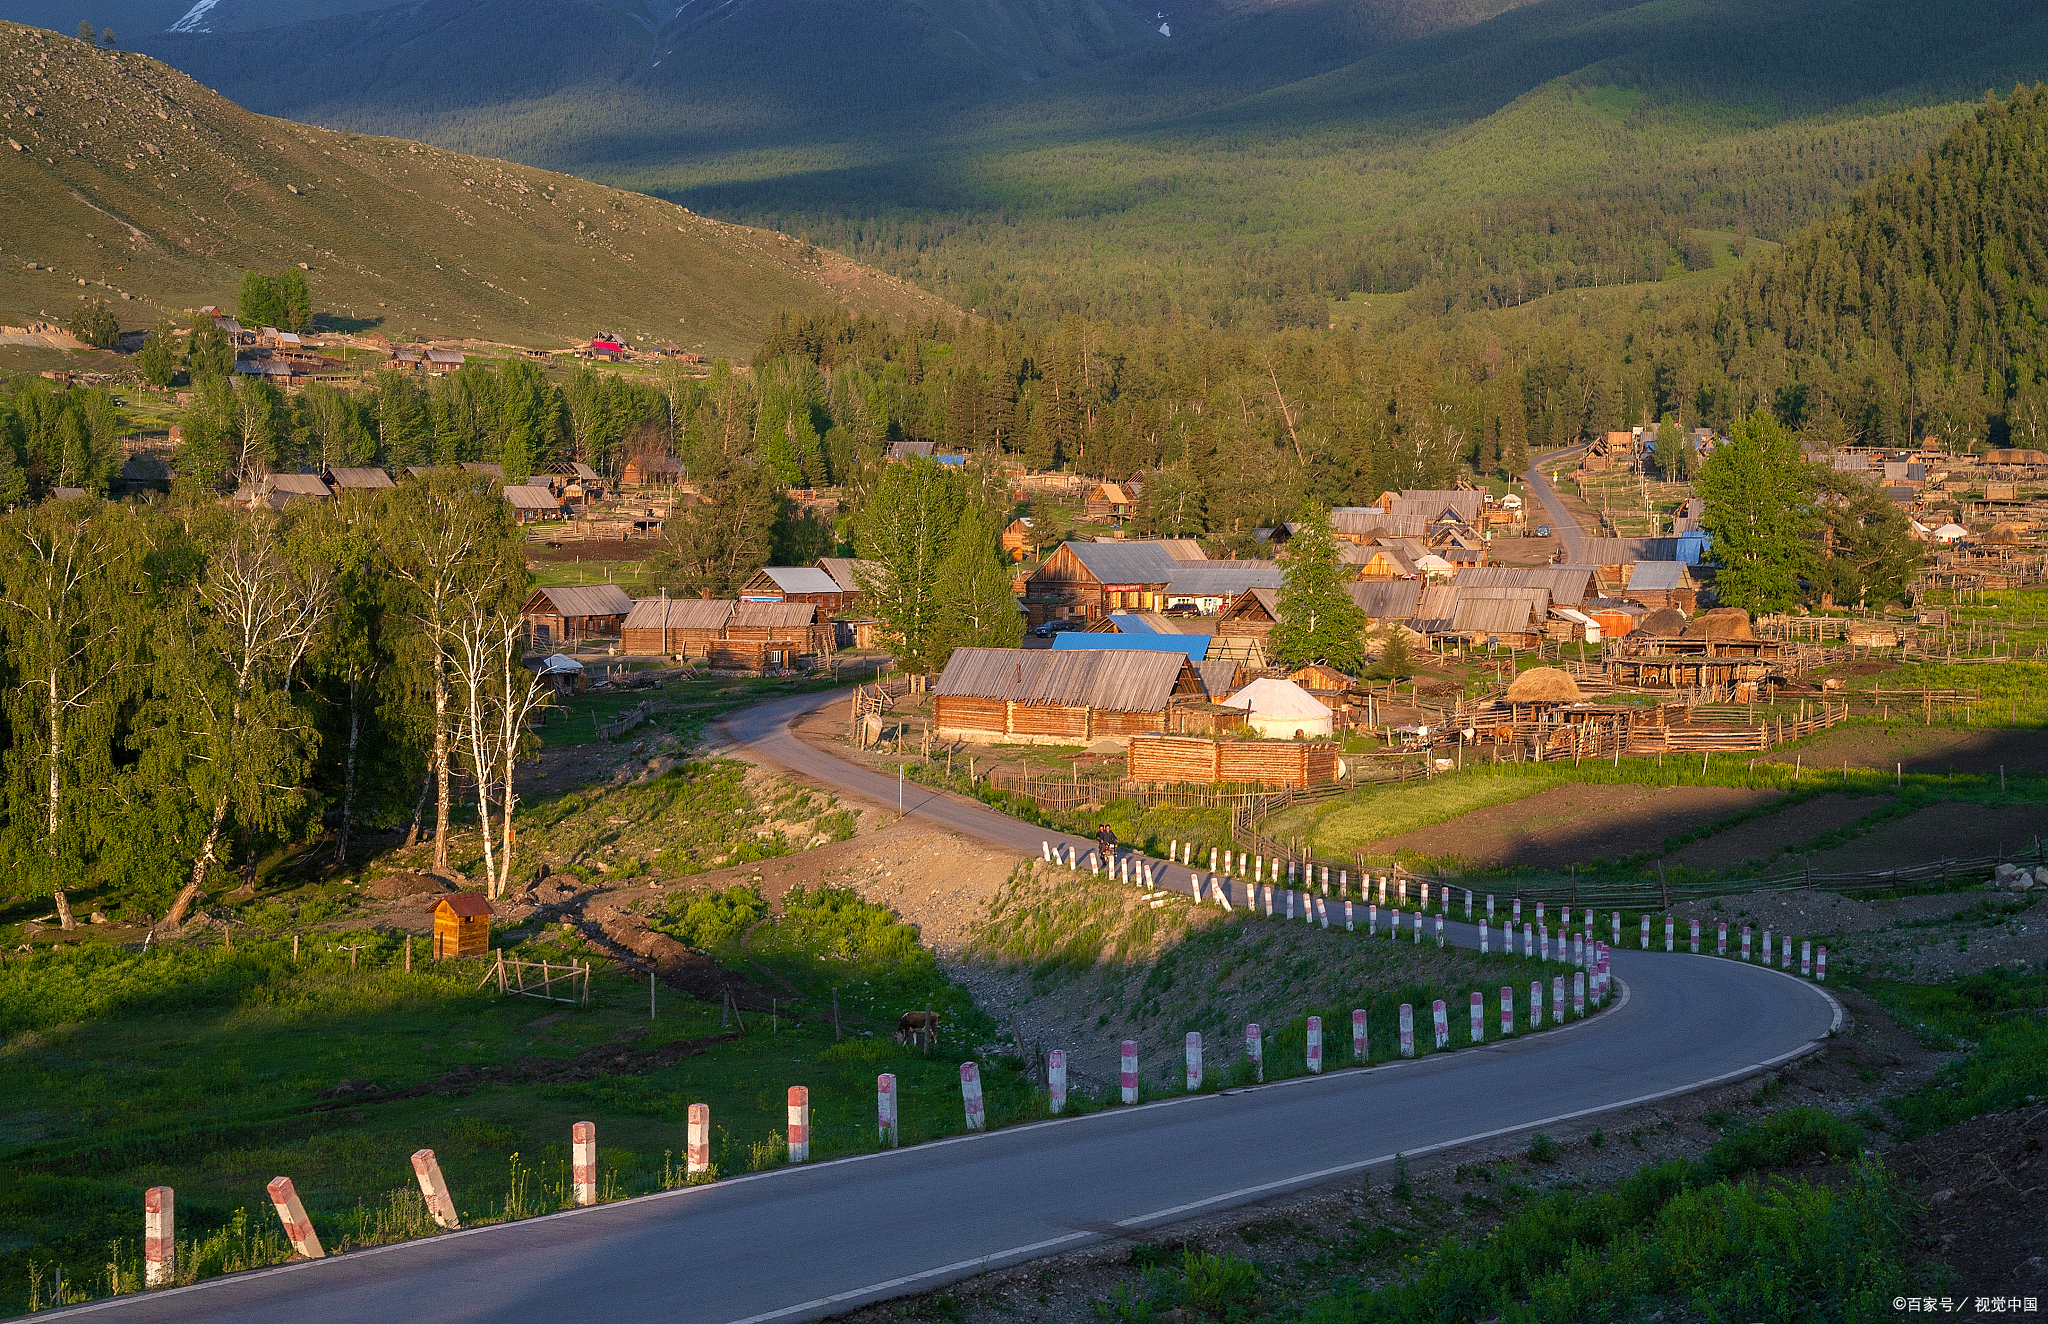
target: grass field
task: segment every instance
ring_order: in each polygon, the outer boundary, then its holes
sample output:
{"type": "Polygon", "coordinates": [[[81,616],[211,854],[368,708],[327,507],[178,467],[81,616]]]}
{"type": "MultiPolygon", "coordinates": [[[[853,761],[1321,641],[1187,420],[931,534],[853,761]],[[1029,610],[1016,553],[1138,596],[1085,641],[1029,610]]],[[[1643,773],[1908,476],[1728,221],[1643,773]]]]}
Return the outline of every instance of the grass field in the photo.
{"type": "MultiPolygon", "coordinates": [[[[790,897],[787,917],[717,947],[787,993],[778,1017],[748,1015],[744,1030],[722,1026],[719,1008],[661,991],[651,1020],[646,983],[598,969],[589,1008],[539,1002],[477,988],[484,962],[404,965],[400,940],[367,932],[319,934],[294,962],[288,940],[136,954],[102,949],[42,956],[0,970],[0,1125],[1,1303],[27,1306],[32,1263],[47,1295],[57,1271],[80,1293],[105,1294],[108,1262],[132,1283],[142,1188],[165,1183],[178,1190],[182,1236],[218,1247],[189,1261],[200,1273],[284,1258],[261,1187],[275,1174],[291,1175],[329,1247],[425,1233],[405,1156],[422,1145],[436,1149],[466,1223],[531,1215],[564,1206],[570,1124],[596,1121],[607,1198],[680,1184],[688,1104],[711,1104],[714,1164],[726,1175],[781,1163],[787,1086],[812,1088],[814,1158],[874,1149],[874,1074],[897,1072],[906,1143],[963,1130],[956,1064],[996,1034],[900,922],[844,893],[790,897]],[[548,1068],[595,1048],[646,1055],[681,1040],[706,1040],[705,1051],[664,1067],[582,1081],[548,1068]],[[888,1037],[902,1011],[931,1003],[944,1017],[940,1046],[927,1058],[888,1037]],[[528,1082],[493,1083],[492,1067],[528,1082]]],[[[1044,1102],[991,1061],[986,1086],[992,1123],[1043,1113],[1044,1102]]],[[[507,949],[525,959],[591,960],[577,939],[546,932],[507,949]]]]}

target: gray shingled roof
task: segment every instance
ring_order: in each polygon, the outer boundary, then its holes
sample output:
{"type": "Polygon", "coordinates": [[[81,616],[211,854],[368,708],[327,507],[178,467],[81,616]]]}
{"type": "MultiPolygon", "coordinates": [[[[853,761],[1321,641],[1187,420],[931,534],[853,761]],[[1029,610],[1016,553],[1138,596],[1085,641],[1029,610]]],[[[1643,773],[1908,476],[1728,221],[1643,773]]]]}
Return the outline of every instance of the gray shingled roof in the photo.
{"type": "Polygon", "coordinates": [[[1370,617],[1376,620],[1406,620],[1414,618],[1425,586],[1421,580],[1395,580],[1391,581],[1353,582],[1346,586],[1354,603],[1370,617]]]}
{"type": "Polygon", "coordinates": [[[635,601],[624,622],[624,629],[676,629],[719,630],[724,627],[737,604],[732,600],[714,600],[650,597],[635,601]]]}
{"type": "Polygon", "coordinates": [[[818,594],[838,593],[843,591],[833,576],[824,570],[813,566],[798,567],[786,566],[764,566],[757,573],[766,577],[781,591],[787,593],[818,594]]]}
{"type": "Polygon", "coordinates": [[[938,682],[936,695],[1004,700],[1036,705],[1081,706],[1112,711],[1149,712],[1165,709],[1183,668],[1191,665],[1184,654],[1175,652],[964,648],[955,650],[938,682]]]}
{"type": "Polygon", "coordinates": [[[1571,566],[1520,567],[1490,566],[1463,568],[1457,572],[1452,582],[1461,587],[1539,587],[1547,589],[1554,604],[1575,607],[1584,601],[1591,587],[1592,567],[1575,565],[1571,566]]]}
{"type": "Polygon", "coordinates": [[[634,608],[634,602],[624,590],[613,583],[581,586],[551,586],[539,588],[536,593],[549,601],[555,612],[565,617],[587,617],[624,616],[634,608]]]}

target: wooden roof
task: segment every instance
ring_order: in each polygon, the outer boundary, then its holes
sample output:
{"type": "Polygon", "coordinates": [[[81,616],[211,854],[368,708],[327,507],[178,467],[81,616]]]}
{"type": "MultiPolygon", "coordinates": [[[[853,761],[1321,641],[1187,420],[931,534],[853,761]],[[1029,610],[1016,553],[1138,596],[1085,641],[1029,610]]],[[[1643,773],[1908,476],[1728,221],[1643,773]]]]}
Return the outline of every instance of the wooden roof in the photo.
{"type": "Polygon", "coordinates": [[[623,629],[682,629],[715,631],[723,629],[737,604],[731,600],[677,599],[657,596],[636,600],[627,614],[623,629]]]}
{"type": "Polygon", "coordinates": [[[1042,650],[965,648],[954,651],[935,688],[935,695],[1003,700],[1036,705],[1081,706],[1109,711],[1148,712],[1163,710],[1175,692],[1201,692],[1201,683],[1186,654],[1154,651],[1042,650]]]}
{"type": "Polygon", "coordinates": [[[389,474],[382,468],[370,466],[355,467],[351,466],[333,466],[327,472],[335,488],[361,490],[391,488],[394,484],[389,474]]]}
{"type": "Polygon", "coordinates": [[[741,602],[734,603],[733,611],[728,621],[728,628],[766,628],[810,626],[816,622],[817,606],[811,603],[765,602],[741,602]]]}
{"type": "Polygon", "coordinates": [[[1492,566],[1461,568],[1452,581],[1460,587],[1540,587],[1548,590],[1553,604],[1576,607],[1584,601],[1591,588],[1592,568],[1586,565],[1519,567],[1492,566]]]}
{"type": "Polygon", "coordinates": [[[524,608],[527,614],[547,609],[563,617],[595,617],[624,616],[634,609],[634,601],[614,583],[582,586],[552,586],[536,589],[524,608]]]}
{"type": "Polygon", "coordinates": [[[517,509],[559,510],[561,503],[546,487],[528,485],[508,485],[503,490],[504,499],[517,509]]]}
{"type": "Polygon", "coordinates": [[[436,906],[437,911],[444,909],[455,916],[467,918],[489,917],[494,915],[494,911],[488,899],[481,892],[458,892],[443,897],[436,906]]]}

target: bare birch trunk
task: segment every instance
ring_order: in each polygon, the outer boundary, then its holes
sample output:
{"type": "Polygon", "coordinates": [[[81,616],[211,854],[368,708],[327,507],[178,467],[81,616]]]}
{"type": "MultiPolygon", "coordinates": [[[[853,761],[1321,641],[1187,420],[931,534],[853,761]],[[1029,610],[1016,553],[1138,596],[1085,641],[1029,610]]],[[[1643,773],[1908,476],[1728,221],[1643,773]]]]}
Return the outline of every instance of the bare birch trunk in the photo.
{"type": "Polygon", "coordinates": [[[180,892],[158,928],[162,930],[175,929],[181,925],[192,903],[199,894],[210,866],[214,861],[218,841],[229,805],[229,797],[223,795],[218,801],[207,833],[188,882],[180,892]]]}
{"type": "Polygon", "coordinates": [[[451,791],[447,721],[448,694],[445,674],[437,660],[434,690],[435,726],[433,761],[436,781],[436,804],[434,872],[444,875],[450,871],[448,841],[450,817],[451,791]]]}
{"type": "Polygon", "coordinates": [[[406,849],[419,843],[421,825],[426,803],[435,781],[434,770],[430,759],[430,765],[422,780],[409,827],[402,845],[406,849]]]}
{"type": "Polygon", "coordinates": [[[352,817],[355,786],[356,760],[360,733],[359,676],[352,673],[349,681],[350,709],[349,741],[346,759],[341,824],[334,859],[335,866],[343,866],[345,862],[352,817]]]}

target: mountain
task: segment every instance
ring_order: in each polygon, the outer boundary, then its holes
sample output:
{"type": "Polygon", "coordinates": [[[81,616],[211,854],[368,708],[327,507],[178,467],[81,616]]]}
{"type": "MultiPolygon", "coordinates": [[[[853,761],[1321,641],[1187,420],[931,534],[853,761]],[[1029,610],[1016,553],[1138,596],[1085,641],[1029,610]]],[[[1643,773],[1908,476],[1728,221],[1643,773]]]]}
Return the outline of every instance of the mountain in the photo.
{"type": "Polygon", "coordinates": [[[159,313],[233,301],[243,272],[305,266],[323,322],[408,336],[473,337],[536,345],[559,344],[605,329],[716,354],[745,355],[761,339],[775,310],[835,303],[896,319],[943,313],[945,304],[895,279],[789,237],[712,220],[672,204],[520,165],[456,154],[420,143],[320,129],[252,114],[156,60],[9,23],[0,23],[0,62],[10,73],[0,102],[0,312],[67,318],[85,291],[109,297],[125,325],[148,325],[159,313]]]}

